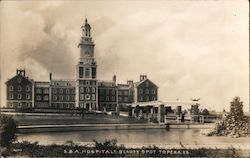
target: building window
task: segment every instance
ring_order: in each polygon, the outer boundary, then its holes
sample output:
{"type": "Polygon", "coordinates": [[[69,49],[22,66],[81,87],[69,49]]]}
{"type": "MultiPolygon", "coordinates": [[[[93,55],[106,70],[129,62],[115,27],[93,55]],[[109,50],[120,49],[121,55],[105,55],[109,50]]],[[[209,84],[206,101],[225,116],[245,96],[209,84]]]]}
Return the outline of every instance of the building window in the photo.
{"type": "Polygon", "coordinates": [[[10,93],[10,99],[13,99],[13,93],[10,93]]]}
{"type": "Polygon", "coordinates": [[[10,107],[12,108],[13,107],[13,103],[10,103],[10,107]]]}
{"type": "Polygon", "coordinates": [[[155,95],[154,97],[153,95],[152,100],[156,100],[155,95]]]}
{"type": "Polygon", "coordinates": [[[57,90],[55,89],[53,89],[53,94],[56,94],[57,92],[57,90]]]}
{"type": "Polygon", "coordinates": [[[26,105],[29,109],[30,106],[30,103],[28,102],[27,101],[26,105]]]}
{"type": "Polygon", "coordinates": [[[86,96],[85,94],[85,99],[88,100],[90,99],[90,95],[88,93],[86,96]]]}
{"type": "Polygon", "coordinates": [[[22,91],[22,88],[19,84],[18,89],[18,91],[22,91]]]}
{"type": "Polygon", "coordinates": [[[107,95],[109,95],[109,89],[107,89],[106,92],[107,95]]]}
{"type": "Polygon", "coordinates": [[[89,93],[89,89],[90,88],[86,87],[86,93],[89,93]]]}
{"type": "Polygon", "coordinates": [[[80,87],[80,92],[83,93],[84,91],[83,87],[80,87]]]}
{"type": "Polygon", "coordinates": [[[124,92],[124,95],[128,95],[128,91],[126,89],[124,92]]]}
{"type": "Polygon", "coordinates": [[[37,101],[38,100],[41,100],[41,96],[36,96],[37,101]]]}
{"type": "Polygon", "coordinates": [[[112,101],[115,101],[115,96],[112,96],[112,101]]]}
{"type": "Polygon", "coordinates": [[[66,94],[69,94],[69,89],[66,89],[66,94]]]}
{"type": "Polygon", "coordinates": [[[37,94],[41,94],[42,92],[42,90],[38,88],[37,87],[36,92],[37,94]]]}
{"type": "Polygon", "coordinates": [[[84,94],[80,94],[80,100],[84,100],[84,94]]]}
{"type": "Polygon", "coordinates": [[[72,96],[72,101],[76,100],[75,99],[75,96],[72,96]]]}
{"type": "Polygon", "coordinates": [[[26,91],[29,92],[30,90],[30,86],[26,86],[26,91]]]}
{"type": "Polygon", "coordinates": [[[139,101],[143,101],[143,97],[141,96],[139,96],[139,101]]]}
{"type": "Polygon", "coordinates": [[[139,94],[143,94],[143,89],[139,89],[139,94]]]}
{"type": "Polygon", "coordinates": [[[13,86],[11,85],[9,89],[11,91],[13,91],[13,86]]]}
{"type": "Polygon", "coordinates": [[[86,81],[86,85],[89,85],[89,81],[86,81]]]}
{"type": "Polygon", "coordinates": [[[18,83],[21,83],[21,78],[18,78],[18,83]]]}
{"type": "Polygon", "coordinates": [[[22,99],[22,96],[19,92],[18,97],[18,99],[22,99]]]}
{"type": "Polygon", "coordinates": [[[122,97],[118,97],[118,101],[121,102],[122,101],[122,97]]]}
{"type": "Polygon", "coordinates": [[[49,94],[49,89],[45,88],[47,89],[44,89],[44,94],[49,94]]]}
{"type": "Polygon", "coordinates": [[[21,107],[21,103],[19,101],[18,106],[20,109],[21,107]]]}
{"type": "Polygon", "coordinates": [[[60,98],[61,102],[63,100],[63,96],[61,94],[60,98]]]}
{"type": "Polygon", "coordinates": [[[155,90],[153,88],[152,90],[152,94],[155,94],[155,90]]]}
{"type": "Polygon", "coordinates": [[[112,95],[115,95],[115,90],[112,90],[112,95]]]}
{"type": "Polygon", "coordinates": [[[95,100],[95,94],[92,94],[92,100],[95,100]]]}
{"type": "Polygon", "coordinates": [[[75,94],[75,89],[72,89],[72,92],[70,93],[75,94]]]}
{"type": "Polygon", "coordinates": [[[26,99],[30,99],[30,94],[26,94],[26,99]]]}
{"type": "Polygon", "coordinates": [[[106,101],[109,101],[109,96],[106,96],[106,101]]]}
{"type": "Polygon", "coordinates": [[[90,77],[90,70],[91,69],[87,68],[85,70],[85,75],[86,77],[90,77]]]}
{"type": "Polygon", "coordinates": [[[60,93],[63,94],[63,89],[60,89],[60,93]]]}
{"type": "Polygon", "coordinates": [[[66,108],[70,108],[69,104],[66,104],[66,108]]]}
{"type": "Polygon", "coordinates": [[[53,95],[53,100],[57,101],[55,100],[57,100],[57,96],[55,95],[53,95]]]}
{"type": "Polygon", "coordinates": [[[69,96],[66,96],[66,100],[69,101],[69,96]]]}
{"type": "Polygon", "coordinates": [[[122,91],[120,89],[118,92],[118,95],[122,95],[122,91]]]}
{"type": "Polygon", "coordinates": [[[95,93],[95,89],[96,88],[92,87],[92,92],[95,93]]]}
{"type": "Polygon", "coordinates": [[[127,102],[128,102],[128,97],[124,97],[124,101],[127,102]]]}
{"type": "Polygon", "coordinates": [[[147,88],[145,91],[146,94],[149,94],[149,90],[147,88]]]}
{"type": "Polygon", "coordinates": [[[46,96],[45,95],[43,99],[46,101],[50,100],[49,99],[47,95],[46,96]]]}
{"type": "Polygon", "coordinates": [[[103,91],[104,90],[100,89],[100,94],[103,95],[103,91]]]}
{"type": "Polygon", "coordinates": [[[149,96],[146,96],[146,101],[149,101],[149,96]]]}

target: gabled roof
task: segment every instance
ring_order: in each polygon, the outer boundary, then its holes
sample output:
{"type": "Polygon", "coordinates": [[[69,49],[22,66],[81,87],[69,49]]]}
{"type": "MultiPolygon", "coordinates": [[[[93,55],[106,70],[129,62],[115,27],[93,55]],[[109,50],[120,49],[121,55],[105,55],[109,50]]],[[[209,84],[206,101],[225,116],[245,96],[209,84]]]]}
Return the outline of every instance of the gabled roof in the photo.
{"type": "Polygon", "coordinates": [[[152,82],[152,81],[147,78],[141,81],[137,82],[134,83],[135,87],[137,87],[146,81],[148,81],[158,88],[158,86],[152,82]]]}
{"type": "Polygon", "coordinates": [[[33,79],[29,79],[29,77],[28,76],[24,76],[20,74],[16,74],[15,76],[10,79],[9,79],[4,83],[6,84],[10,81],[19,76],[20,77],[32,83],[34,82],[33,79]]]}

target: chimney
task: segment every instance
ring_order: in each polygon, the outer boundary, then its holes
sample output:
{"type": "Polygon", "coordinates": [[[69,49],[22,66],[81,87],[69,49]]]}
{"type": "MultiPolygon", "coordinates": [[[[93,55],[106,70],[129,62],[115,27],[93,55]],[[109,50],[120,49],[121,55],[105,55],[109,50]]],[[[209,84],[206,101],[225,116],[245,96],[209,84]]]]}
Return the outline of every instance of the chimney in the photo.
{"type": "Polygon", "coordinates": [[[114,75],[113,78],[113,82],[116,83],[116,75],[114,75]]]}
{"type": "Polygon", "coordinates": [[[23,69],[23,76],[25,76],[25,69],[23,69]]]}
{"type": "Polygon", "coordinates": [[[127,84],[130,85],[134,84],[133,83],[133,80],[127,80],[127,84]]]}
{"type": "Polygon", "coordinates": [[[49,78],[51,82],[52,79],[52,73],[50,71],[49,78]]]}
{"type": "Polygon", "coordinates": [[[147,75],[144,75],[144,80],[147,79],[147,75]]]}
{"type": "Polygon", "coordinates": [[[140,75],[140,81],[142,81],[144,77],[144,75],[140,75]]]}
{"type": "Polygon", "coordinates": [[[16,74],[20,73],[19,72],[18,68],[17,70],[16,68],[16,74]]]}

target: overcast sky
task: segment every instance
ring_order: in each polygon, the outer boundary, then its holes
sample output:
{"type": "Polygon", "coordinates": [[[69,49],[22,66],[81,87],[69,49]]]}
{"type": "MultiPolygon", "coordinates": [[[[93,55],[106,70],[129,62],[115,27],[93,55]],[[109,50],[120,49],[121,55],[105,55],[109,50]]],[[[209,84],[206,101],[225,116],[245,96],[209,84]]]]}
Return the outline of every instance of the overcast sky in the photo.
{"type": "Polygon", "coordinates": [[[98,66],[98,79],[110,81],[115,73],[119,83],[125,83],[128,78],[138,82],[140,73],[147,74],[148,78],[159,86],[159,100],[165,101],[178,99],[185,100],[192,98],[201,98],[202,108],[220,110],[224,109],[229,110],[229,104],[234,96],[240,96],[244,103],[244,109],[247,110],[249,106],[249,56],[248,23],[249,5],[247,0],[197,1],[163,0],[151,1],[147,0],[127,1],[95,0],[97,1],[24,1],[20,2],[12,1],[1,1],[0,8],[1,28],[0,32],[1,72],[1,101],[4,106],[6,99],[5,92],[6,88],[4,82],[16,74],[16,68],[25,68],[29,77],[35,80],[49,80],[49,72],[53,73],[53,78],[64,79],[75,79],[75,67],[80,55],[77,47],[81,34],[81,27],[86,16],[92,27],[92,34],[95,44],[95,55],[98,66]]]}

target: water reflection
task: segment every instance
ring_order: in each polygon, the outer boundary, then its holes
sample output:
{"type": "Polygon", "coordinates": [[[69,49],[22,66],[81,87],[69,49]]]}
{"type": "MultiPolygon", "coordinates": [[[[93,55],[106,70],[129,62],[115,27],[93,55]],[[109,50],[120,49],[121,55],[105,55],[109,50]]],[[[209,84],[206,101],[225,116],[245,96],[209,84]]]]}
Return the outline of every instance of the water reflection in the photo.
{"type": "Polygon", "coordinates": [[[39,133],[29,134],[22,134],[18,136],[18,141],[26,140],[32,142],[37,141],[41,144],[53,144],[51,143],[61,144],[68,140],[71,140],[75,142],[81,143],[92,142],[92,139],[95,139],[99,141],[103,141],[106,139],[111,139],[116,138],[118,141],[118,143],[125,144],[137,144],[135,143],[144,144],[169,144],[182,142],[180,143],[185,144],[204,144],[237,143],[249,143],[249,137],[245,138],[240,138],[218,137],[208,137],[201,134],[199,129],[171,129],[168,131],[164,129],[147,129],[145,130],[110,130],[88,131],[64,132],[39,133]]]}

